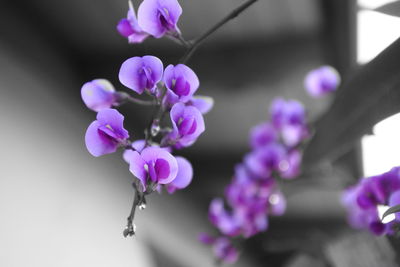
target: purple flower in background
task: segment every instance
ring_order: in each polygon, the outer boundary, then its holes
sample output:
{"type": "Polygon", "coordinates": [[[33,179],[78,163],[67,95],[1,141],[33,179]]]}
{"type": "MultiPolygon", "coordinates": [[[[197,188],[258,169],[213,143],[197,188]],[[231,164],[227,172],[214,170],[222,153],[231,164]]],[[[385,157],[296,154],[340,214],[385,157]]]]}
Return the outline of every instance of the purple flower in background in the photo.
{"type": "Polygon", "coordinates": [[[135,177],[139,179],[143,187],[143,191],[146,191],[146,187],[148,180],[156,184],[167,184],[172,182],[176,178],[178,171],[178,164],[176,158],[168,152],[161,148],[157,147],[147,147],[140,152],[134,151],[129,155],[130,170],[135,177]]]}
{"type": "Polygon", "coordinates": [[[268,122],[264,122],[253,127],[250,132],[250,146],[254,149],[256,149],[267,145],[274,142],[278,141],[278,133],[274,126],[268,122]]]}
{"type": "Polygon", "coordinates": [[[126,60],[122,65],[120,69],[119,75],[119,79],[122,84],[131,89],[139,94],[141,94],[146,90],[154,95],[156,91],[156,86],[159,81],[161,81],[163,74],[163,64],[159,58],[152,56],[144,56],[142,57],[133,57],[126,60]]]}
{"type": "Polygon", "coordinates": [[[179,102],[174,105],[171,110],[170,115],[173,127],[173,131],[167,136],[164,142],[171,143],[177,148],[185,147],[189,146],[194,143],[201,133],[203,133],[205,129],[204,120],[202,115],[198,109],[192,106],[186,106],[182,103],[179,102]]]}
{"type": "Polygon", "coordinates": [[[313,97],[318,98],[326,95],[336,90],[340,82],[340,77],[337,71],[333,67],[329,66],[323,66],[309,72],[305,78],[304,85],[308,93],[313,97]]]}
{"type": "Polygon", "coordinates": [[[215,199],[213,199],[211,203],[210,202],[209,213],[209,218],[210,222],[216,226],[224,235],[231,236],[236,236],[240,234],[241,229],[238,221],[237,218],[225,210],[223,200],[219,198],[215,199]]]}
{"type": "Polygon", "coordinates": [[[190,105],[196,107],[203,115],[207,113],[212,109],[214,105],[214,101],[212,97],[195,95],[197,96],[194,96],[185,104],[190,105]]]}
{"type": "Polygon", "coordinates": [[[250,153],[245,157],[244,162],[251,172],[258,176],[262,178],[269,178],[273,171],[279,171],[279,167],[281,163],[285,158],[286,154],[286,150],[281,144],[277,143],[273,143],[262,148],[256,150],[250,153]]]}
{"type": "Polygon", "coordinates": [[[290,100],[286,101],[283,99],[279,98],[274,100],[271,106],[270,112],[273,125],[280,131],[283,141],[287,146],[292,147],[296,146],[302,141],[309,136],[308,128],[306,121],[306,114],[305,110],[303,106],[300,102],[294,100],[290,100]]]}
{"type": "Polygon", "coordinates": [[[138,12],[138,22],[141,28],[146,32],[157,38],[161,38],[166,34],[172,34],[181,33],[177,26],[177,23],[182,13],[182,9],[177,0],[144,0],[139,7],[138,12]]]}
{"type": "Polygon", "coordinates": [[[129,9],[127,14],[127,18],[125,18],[121,19],[117,25],[117,29],[120,34],[125,37],[128,38],[129,43],[140,43],[144,41],[149,35],[148,33],[144,32],[140,26],[139,26],[133,6],[131,1],[129,1],[129,9]]]}
{"type": "Polygon", "coordinates": [[[86,83],[82,86],[81,91],[81,95],[82,99],[87,107],[92,110],[97,112],[101,110],[106,108],[110,108],[116,101],[115,90],[112,84],[108,80],[102,79],[96,79],[86,83]]]}
{"type": "Polygon", "coordinates": [[[367,229],[372,233],[376,235],[389,234],[389,235],[394,233],[392,226],[400,219],[397,213],[396,216],[396,220],[386,224],[381,222],[378,212],[378,206],[383,205],[387,205],[392,206],[400,204],[400,178],[399,167],[395,167],[388,172],[368,178],[361,179],[359,183],[345,190],[342,196],[342,203],[346,208],[348,212],[348,222],[352,227],[360,229],[367,229]]]}
{"type": "Polygon", "coordinates": [[[215,241],[213,245],[213,250],[217,258],[221,260],[226,263],[230,264],[235,263],[238,259],[239,253],[236,248],[232,245],[230,240],[224,237],[220,237],[215,240],[215,241]]]}
{"type": "Polygon", "coordinates": [[[119,145],[123,145],[129,137],[128,131],[124,129],[123,124],[124,117],[117,110],[113,109],[103,109],[98,112],[96,120],[90,124],[86,132],[85,139],[86,146],[88,150],[93,156],[97,157],[105,154],[109,154],[115,152],[119,145]]]}
{"type": "Polygon", "coordinates": [[[164,72],[164,76],[163,80],[168,90],[167,95],[167,99],[168,103],[173,104],[177,103],[178,101],[185,103],[192,99],[193,94],[195,93],[199,86],[199,81],[197,75],[187,66],[183,64],[179,64],[175,66],[171,65],[167,66],[164,72]]]}
{"type": "Polygon", "coordinates": [[[170,183],[165,185],[167,190],[170,194],[174,193],[176,190],[185,188],[191,183],[193,176],[193,169],[191,164],[187,159],[178,156],[176,158],[178,166],[178,172],[175,179],[170,183]]]}

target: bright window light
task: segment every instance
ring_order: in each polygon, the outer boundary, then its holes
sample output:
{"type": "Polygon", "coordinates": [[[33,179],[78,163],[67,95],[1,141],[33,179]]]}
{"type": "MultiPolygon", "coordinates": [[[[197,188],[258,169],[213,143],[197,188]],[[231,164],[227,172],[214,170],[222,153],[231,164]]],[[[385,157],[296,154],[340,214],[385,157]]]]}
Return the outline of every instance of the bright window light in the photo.
{"type": "MultiPolygon", "coordinates": [[[[400,18],[369,10],[359,10],[357,17],[357,60],[360,65],[368,62],[376,56],[400,36],[400,18]]],[[[359,2],[371,2],[371,1],[359,0],[359,2]]],[[[372,1],[374,2],[384,2],[382,1],[372,1]]]]}

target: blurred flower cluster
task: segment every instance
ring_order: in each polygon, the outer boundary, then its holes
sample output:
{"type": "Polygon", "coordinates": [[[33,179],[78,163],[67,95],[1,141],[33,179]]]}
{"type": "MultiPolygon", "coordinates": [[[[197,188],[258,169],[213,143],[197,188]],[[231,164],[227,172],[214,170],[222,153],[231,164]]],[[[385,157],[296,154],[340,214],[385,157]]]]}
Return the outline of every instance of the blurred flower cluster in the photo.
{"type": "MultiPolygon", "coordinates": [[[[242,240],[253,236],[268,229],[268,216],[279,216],[284,214],[286,207],[286,200],[279,187],[278,183],[280,179],[289,180],[298,177],[301,171],[302,153],[305,141],[310,137],[306,111],[303,105],[295,100],[286,100],[282,98],[276,98],[272,103],[270,109],[269,120],[261,123],[253,127],[250,132],[249,143],[251,150],[244,158],[242,162],[236,165],[232,181],[225,189],[225,198],[216,198],[211,201],[209,208],[209,220],[218,230],[218,234],[214,236],[204,233],[199,234],[199,239],[202,243],[212,246],[215,255],[221,262],[232,263],[238,259],[239,253],[238,248],[242,240]]],[[[329,66],[323,66],[309,72],[305,77],[304,86],[309,95],[314,98],[319,98],[334,92],[340,83],[340,77],[337,71],[329,66]]]]}
{"type": "Polygon", "coordinates": [[[394,230],[393,227],[400,222],[400,213],[395,214],[395,219],[387,223],[382,223],[378,210],[380,206],[394,206],[400,204],[400,167],[394,167],[394,168],[383,174],[361,179],[357,184],[345,190],[342,195],[342,203],[347,210],[348,214],[348,223],[353,227],[357,229],[366,229],[375,235],[394,234],[394,230]]]}
{"type": "Polygon", "coordinates": [[[228,263],[236,262],[239,253],[235,245],[242,238],[248,238],[268,229],[268,216],[279,216],[285,212],[286,200],[278,185],[278,179],[294,179],[299,175],[302,156],[301,145],[309,136],[305,109],[299,101],[278,98],[273,101],[270,110],[270,120],[259,124],[251,129],[249,142],[252,150],[244,157],[243,162],[236,166],[232,181],[225,189],[225,201],[221,198],[212,199],[209,209],[209,220],[217,228],[220,234],[216,237],[203,233],[198,238],[204,243],[212,246],[217,258],[228,263]]]}

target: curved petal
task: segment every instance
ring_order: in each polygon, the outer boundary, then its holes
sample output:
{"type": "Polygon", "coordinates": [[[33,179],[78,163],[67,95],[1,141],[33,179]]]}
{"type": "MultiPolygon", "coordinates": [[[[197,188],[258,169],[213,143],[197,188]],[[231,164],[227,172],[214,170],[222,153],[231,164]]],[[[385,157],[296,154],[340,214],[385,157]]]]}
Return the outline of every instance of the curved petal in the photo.
{"type": "Polygon", "coordinates": [[[163,74],[163,69],[164,69],[162,61],[158,58],[154,56],[148,56],[150,55],[146,56],[143,56],[142,59],[143,64],[150,69],[151,74],[150,72],[151,78],[153,83],[156,84],[160,81],[161,81],[163,74]]]}
{"type": "Polygon", "coordinates": [[[149,167],[154,164],[155,174],[161,176],[157,176],[157,182],[160,184],[167,184],[171,182],[175,179],[178,171],[178,167],[177,162],[173,155],[168,152],[164,149],[157,147],[147,147],[142,151],[141,155],[144,161],[149,164],[149,167]],[[168,173],[164,173],[163,169],[166,165],[167,164],[169,169],[168,173]],[[157,160],[161,159],[164,161],[160,161],[159,165],[157,165],[157,160]]]}
{"type": "Polygon", "coordinates": [[[143,61],[141,57],[132,57],[123,62],[120,69],[119,74],[119,79],[122,84],[127,87],[131,89],[139,94],[142,94],[145,88],[143,81],[142,76],[140,72],[142,69],[143,65],[143,61]]]}
{"type": "Polygon", "coordinates": [[[147,172],[145,168],[146,163],[139,154],[139,153],[135,151],[131,151],[133,152],[129,153],[129,158],[128,158],[130,166],[129,167],[130,172],[137,178],[139,179],[143,187],[143,192],[145,191],[146,187],[147,172]]]}
{"type": "Polygon", "coordinates": [[[98,121],[93,121],[89,126],[86,132],[85,137],[85,143],[89,153],[96,157],[97,157],[115,152],[117,149],[117,144],[106,137],[102,135],[100,135],[98,129],[100,125],[98,121]]]}
{"type": "Polygon", "coordinates": [[[169,184],[167,184],[167,189],[169,185],[170,185],[178,189],[182,189],[186,187],[191,183],[193,176],[193,169],[191,164],[187,159],[178,156],[176,158],[178,166],[178,171],[175,179],[169,184]]]}
{"type": "Polygon", "coordinates": [[[122,36],[127,38],[128,37],[133,34],[134,34],[134,32],[132,28],[131,24],[129,20],[125,18],[122,18],[118,23],[116,29],[117,27],[117,30],[122,36]]]}
{"type": "Polygon", "coordinates": [[[158,10],[160,6],[158,0],[144,0],[140,5],[138,11],[138,23],[141,28],[146,32],[152,35],[156,38],[160,38],[165,34],[166,30],[161,24],[159,18],[159,12],[158,10]]]}
{"type": "Polygon", "coordinates": [[[129,135],[128,131],[123,127],[124,116],[116,110],[115,109],[111,109],[107,108],[109,109],[103,109],[97,113],[97,120],[100,124],[101,126],[105,126],[111,130],[117,135],[118,139],[126,139],[130,136],[129,135]]]}

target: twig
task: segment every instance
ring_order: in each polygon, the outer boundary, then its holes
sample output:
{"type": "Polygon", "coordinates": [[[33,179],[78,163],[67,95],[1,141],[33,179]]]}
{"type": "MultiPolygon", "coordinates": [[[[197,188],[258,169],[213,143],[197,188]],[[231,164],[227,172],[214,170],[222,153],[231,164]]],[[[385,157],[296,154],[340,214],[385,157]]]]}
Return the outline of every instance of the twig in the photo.
{"type": "Polygon", "coordinates": [[[225,24],[236,17],[250,6],[259,0],[248,0],[248,1],[244,3],[240,6],[235,9],[225,17],[219,22],[212,27],[206,32],[198,38],[190,45],[185,54],[182,58],[181,61],[182,63],[186,63],[199,46],[213,33],[216,31],[225,24]]]}
{"type": "Polygon", "coordinates": [[[127,225],[124,231],[123,232],[124,237],[131,236],[133,236],[135,233],[135,227],[133,223],[134,218],[135,214],[136,208],[139,204],[140,200],[139,191],[138,191],[135,186],[135,195],[131,210],[130,214],[127,219],[127,225]]]}

